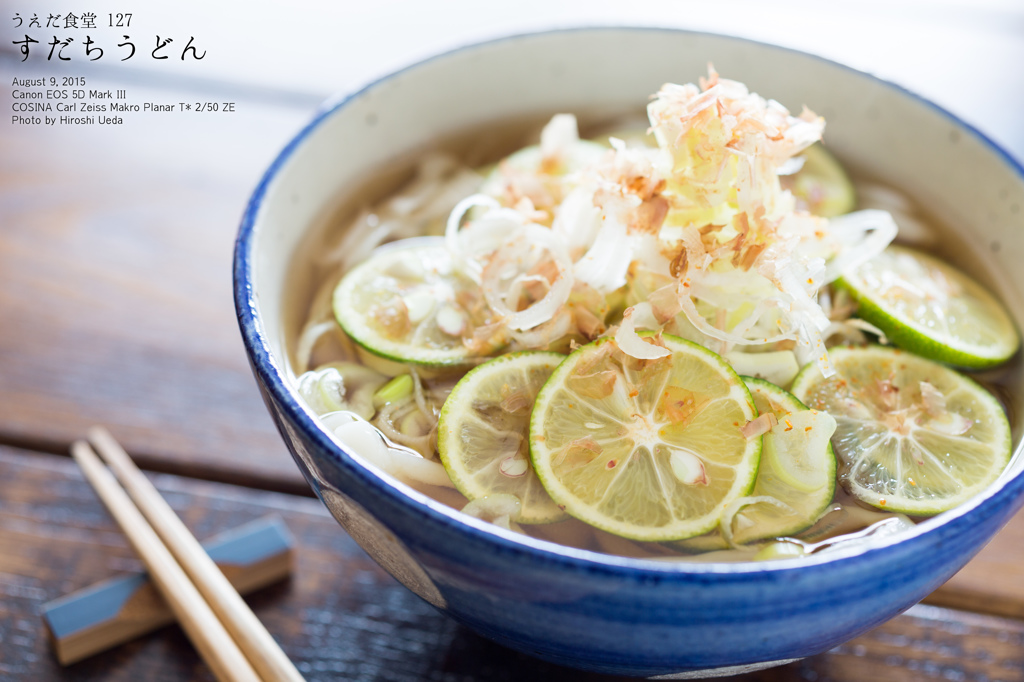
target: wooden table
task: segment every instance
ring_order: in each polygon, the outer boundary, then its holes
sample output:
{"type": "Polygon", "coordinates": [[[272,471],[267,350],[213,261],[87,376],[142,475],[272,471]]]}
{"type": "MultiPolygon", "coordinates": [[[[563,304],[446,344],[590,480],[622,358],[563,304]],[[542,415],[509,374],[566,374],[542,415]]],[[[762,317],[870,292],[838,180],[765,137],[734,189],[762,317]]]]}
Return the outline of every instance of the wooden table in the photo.
{"type": "MultiPolygon", "coordinates": [[[[270,422],[247,366],[231,306],[230,259],[236,227],[249,192],[274,154],[308,118],[318,98],[282,88],[271,90],[185,78],[159,78],[100,68],[88,71],[96,87],[131,88],[133,101],[181,101],[230,97],[244,116],[179,117],[172,126],[157,117],[133,116],[121,127],[68,128],[0,125],[0,473],[0,679],[209,680],[211,676],[174,626],[106,654],[62,670],[49,649],[38,612],[42,603],[112,575],[140,568],[121,534],[66,454],[70,443],[94,423],[107,425],[154,479],[199,538],[270,513],[281,515],[297,539],[298,566],[292,581],[257,593],[250,601],[309,679],[437,680],[602,679],[533,660],[502,648],[453,623],[399,585],[365,555],[313,498],[270,422]]],[[[1024,680],[1024,516],[1018,516],[968,567],[918,607],[875,630],[824,654],[779,669],[743,676],[744,680],[1024,680]]],[[[0,80],[8,91],[12,75],[27,75],[9,53],[0,55],[0,80]]]]}

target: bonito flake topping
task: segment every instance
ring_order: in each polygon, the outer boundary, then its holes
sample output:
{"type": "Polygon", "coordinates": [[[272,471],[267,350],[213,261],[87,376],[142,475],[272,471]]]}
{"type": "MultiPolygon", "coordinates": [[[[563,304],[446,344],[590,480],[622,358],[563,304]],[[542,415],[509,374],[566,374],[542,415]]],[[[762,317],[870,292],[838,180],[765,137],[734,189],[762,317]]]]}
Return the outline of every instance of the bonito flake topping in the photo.
{"type": "Polygon", "coordinates": [[[535,329],[535,334],[512,336],[521,348],[547,345],[559,335],[594,336],[594,318],[604,320],[614,296],[625,295],[624,324],[606,329],[625,353],[647,360],[662,355],[653,338],[636,335],[639,329],[661,330],[698,342],[717,352],[793,348],[801,364],[816,362],[827,377],[833,373],[822,335],[831,322],[818,303],[819,290],[847,270],[880,253],[896,235],[896,225],[886,211],[860,211],[829,220],[797,209],[794,197],[780,185],[779,176],[800,169],[800,152],[821,139],[825,121],[806,108],[796,117],[778,102],[762,98],[737,81],[721,79],[712,67],[699,85],[664,84],[646,110],[657,147],[609,138],[610,149],[583,166],[557,175],[545,158],[572,158],[574,146],[595,144],[577,140],[574,117],[558,114],[542,134],[543,153],[536,169],[497,170],[515,174],[518,183],[530,172],[547,186],[557,182],[561,199],[549,220],[541,220],[531,204],[505,195],[468,198],[449,222],[448,242],[472,273],[501,270],[483,281],[484,295],[510,321],[512,330],[535,329]],[[524,238],[536,237],[538,228],[546,231],[544,251],[551,256],[523,257],[524,238]],[[501,219],[507,227],[498,240],[492,216],[519,212],[520,220],[501,219]]]}

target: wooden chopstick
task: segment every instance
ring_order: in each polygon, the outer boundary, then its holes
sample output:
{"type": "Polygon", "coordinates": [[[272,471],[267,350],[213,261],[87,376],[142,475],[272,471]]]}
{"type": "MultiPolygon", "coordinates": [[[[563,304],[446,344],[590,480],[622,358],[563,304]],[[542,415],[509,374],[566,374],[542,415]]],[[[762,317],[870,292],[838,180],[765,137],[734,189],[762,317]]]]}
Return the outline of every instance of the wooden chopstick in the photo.
{"type": "Polygon", "coordinates": [[[148,570],[150,577],[165,599],[185,632],[218,680],[225,682],[260,682],[260,678],[217,617],[125,492],[85,441],[76,441],[71,448],[72,454],[89,481],[118,523],[148,570]]]}
{"type": "Polygon", "coordinates": [[[99,426],[88,431],[89,438],[146,518],[188,575],[265,682],[289,681],[300,682],[305,680],[284,652],[176,514],[108,431],[99,426]]]}

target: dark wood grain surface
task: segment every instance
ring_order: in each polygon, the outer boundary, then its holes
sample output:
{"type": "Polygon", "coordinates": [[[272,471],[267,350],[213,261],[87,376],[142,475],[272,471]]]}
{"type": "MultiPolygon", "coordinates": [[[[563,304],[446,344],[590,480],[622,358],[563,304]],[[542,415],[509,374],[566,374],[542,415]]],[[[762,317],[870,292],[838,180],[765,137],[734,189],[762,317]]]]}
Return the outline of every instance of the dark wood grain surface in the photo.
{"type": "MultiPolygon", "coordinates": [[[[501,647],[452,622],[396,582],[364,554],[315,500],[160,474],[155,484],[200,539],[271,513],[279,515],[296,538],[297,567],[291,581],[266,589],[249,599],[256,612],[309,680],[350,679],[413,682],[420,680],[464,682],[491,680],[597,680],[614,678],[582,673],[541,662],[501,647]]],[[[104,655],[61,669],[53,658],[38,614],[42,603],[111,575],[140,568],[123,536],[72,462],[65,458],[0,447],[0,679],[51,680],[151,680],[212,679],[177,627],[170,627],[104,655]]],[[[916,679],[1024,681],[1024,622],[920,605],[879,628],[826,653],[788,666],[733,678],[744,682],[789,680],[896,681],[916,679]]]]}

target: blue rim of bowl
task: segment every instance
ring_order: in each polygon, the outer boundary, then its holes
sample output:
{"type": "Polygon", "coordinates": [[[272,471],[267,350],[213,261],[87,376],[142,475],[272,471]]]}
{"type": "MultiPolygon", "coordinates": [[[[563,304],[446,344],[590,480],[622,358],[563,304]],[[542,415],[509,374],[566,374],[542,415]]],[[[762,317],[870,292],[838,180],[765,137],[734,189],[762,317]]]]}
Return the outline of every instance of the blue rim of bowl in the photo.
{"type": "MultiPolygon", "coordinates": [[[[561,564],[563,568],[587,571],[632,571],[639,575],[657,574],[660,578],[708,575],[743,577],[748,575],[810,569],[840,561],[851,563],[898,546],[911,553],[924,536],[946,529],[953,533],[965,516],[976,508],[1024,494],[1024,470],[993,485],[960,507],[917,524],[914,529],[859,547],[789,560],[729,563],[666,562],[610,555],[570,547],[513,533],[465,515],[389,477],[385,478],[366,466],[325,432],[308,410],[301,405],[271,353],[259,315],[252,285],[252,243],[256,220],[269,185],[296,150],[324,120],[362,94],[401,74],[465,51],[503,43],[563,33],[641,31],[668,33],[678,35],[709,35],[812,58],[869,79],[927,106],[982,142],[1024,181],[1024,166],[985,134],[935,103],[903,87],[876,76],[814,54],[738,36],[676,28],[633,26],[586,25],[515,34],[464,44],[403,67],[328,100],[320,106],[309,123],[292,138],[267,169],[248,202],[236,240],[233,263],[234,301],[243,341],[258,378],[293,422],[341,467],[367,485],[371,485],[400,506],[411,507],[425,515],[423,521],[463,530],[473,539],[495,551],[561,564]]],[[[1024,455],[1024,441],[1011,453],[1011,464],[1024,455]]]]}

